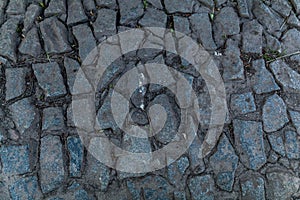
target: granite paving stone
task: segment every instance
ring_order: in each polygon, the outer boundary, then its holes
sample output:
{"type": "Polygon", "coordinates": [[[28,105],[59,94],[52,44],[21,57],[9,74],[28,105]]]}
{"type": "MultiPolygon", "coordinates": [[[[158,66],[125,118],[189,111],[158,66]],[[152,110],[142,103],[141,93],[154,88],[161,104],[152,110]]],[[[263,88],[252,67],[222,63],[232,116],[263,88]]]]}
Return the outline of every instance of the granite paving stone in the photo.
{"type": "Polygon", "coordinates": [[[239,15],[242,17],[247,18],[249,18],[250,17],[248,5],[247,0],[237,0],[238,6],[239,15]]]}
{"type": "Polygon", "coordinates": [[[24,25],[23,32],[24,33],[26,33],[31,29],[35,22],[37,18],[41,13],[41,9],[42,10],[40,6],[35,4],[30,4],[25,14],[25,17],[23,25],[24,25]]]}
{"type": "Polygon", "coordinates": [[[246,53],[254,53],[261,54],[262,52],[262,36],[263,28],[256,20],[252,20],[252,21],[244,23],[242,29],[243,29],[243,33],[242,38],[243,36],[242,50],[246,53]]]}
{"type": "Polygon", "coordinates": [[[282,40],[282,47],[284,51],[285,49],[285,53],[290,54],[288,53],[293,53],[297,51],[299,51],[300,47],[300,32],[296,29],[290,29],[284,34],[281,40],[282,40]]]}
{"type": "Polygon", "coordinates": [[[70,159],[70,164],[69,169],[71,178],[72,177],[79,177],[81,176],[81,172],[83,160],[83,145],[80,138],[75,136],[70,136],[72,137],[68,137],[67,142],[70,159]]]}
{"type": "Polygon", "coordinates": [[[291,120],[296,129],[298,134],[300,134],[300,112],[289,110],[289,115],[290,113],[291,120]]]}
{"type": "Polygon", "coordinates": [[[265,182],[263,178],[258,175],[254,174],[255,175],[251,174],[246,174],[242,177],[241,182],[241,188],[242,192],[241,199],[244,200],[250,199],[257,200],[264,200],[265,198],[265,182]]]}
{"type": "Polygon", "coordinates": [[[214,181],[211,175],[204,175],[203,176],[199,176],[191,177],[189,181],[188,182],[188,187],[190,191],[191,195],[191,199],[195,200],[199,200],[203,199],[207,200],[211,200],[215,199],[214,196],[214,189],[215,191],[214,181]]]}
{"type": "Polygon", "coordinates": [[[238,151],[240,155],[241,162],[245,164],[248,168],[255,170],[257,170],[263,166],[266,162],[266,157],[264,144],[263,137],[262,123],[253,121],[234,120],[233,123],[235,141],[235,145],[238,149],[238,151]]]}
{"type": "Polygon", "coordinates": [[[25,38],[22,41],[18,49],[20,53],[29,55],[33,57],[37,57],[41,55],[42,51],[42,48],[40,43],[39,34],[37,28],[33,27],[33,28],[29,30],[27,34],[25,34],[25,38]]]}
{"type": "Polygon", "coordinates": [[[56,15],[61,15],[66,14],[67,11],[66,6],[66,5],[65,1],[59,0],[51,0],[49,3],[48,7],[45,9],[44,14],[47,18],[48,17],[56,15]]]}
{"type": "Polygon", "coordinates": [[[167,15],[162,11],[156,9],[148,8],[145,12],[144,16],[139,20],[139,24],[144,27],[160,27],[165,28],[167,23],[167,15]]]}
{"type": "Polygon", "coordinates": [[[29,69],[27,68],[8,68],[5,70],[6,80],[6,101],[10,100],[21,95],[25,92],[26,88],[26,80],[25,80],[27,73],[28,75],[29,69]]]}
{"type": "Polygon", "coordinates": [[[89,20],[85,14],[84,7],[83,9],[82,1],[78,0],[71,0],[73,1],[68,1],[68,13],[67,24],[70,25],[81,22],[89,20]]]}
{"type": "Polygon", "coordinates": [[[47,63],[41,63],[33,64],[32,67],[33,69],[39,85],[43,90],[46,97],[47,98],[49,98],[58,97],[66,94],[66,90],[61,72],[58,63],[54,62],[51,62],[47,63]],[[51,77],[51,79],[48,78],[51,77]]]}
{"type": "Polygon", "coordinates": [[[37,177],[33,176],[29,176],[31,177],[26,177],[18,179],[17,181],[12,184],[9,188],[11,197],[13,200],[26,199],[38,199],[43,198],[39,189],[37,177]]]}
{"type": "Polygon", "coordinates": [[[271,8],[282,15],[283,17],[287,17],[289,16],[291,11],[292,11],[292,6],[289,1],[281,0],[276,1],[272,2],[271,8]]]}
{"type": "Polygon", "coordinates": [[[46,193],[51,191],[59,187],[60,187],[63,182],[65,173],[64,168],[63,155],[62,150],[62,146],[60,138],[56,136],[47,135],[41,139],[40,160],[39,158],[40,166],[40,186],[43,193],[46,193]]]}
{"type": "Polygon", "coordinates": [[[296,14],[300,14],[300,1],[298,0],[291,0],[291,2],[293,6],[296,11],[296,14]]]}
{"type": "Polygon", "coordinates": [[[40,28],[45,47],[45,49],[46,53],[50,54],[51,53],[63,53],[68,52],[72,50],[69,44],[68,37],[67,39],[68,34],[67,29],[64,24],[55,17],[50,17],[52,18],[47,18],[41,22],[40,23],[40,28]]]}
{"type": "Polygon", "coordinates": [[[155,7],[159,9],[163,9],[163,8],[162,4],[160,0],[147,0],[147,2],[151,4],[155,7]]]}
{"type": "Polygon", "coordinates": [[[119,3],[120,15],[121,15],[120,22],[122,24],[126,24],[131,23],[137,20],[143,15],[144,11],[144,7],[142,1],[136,0],[124,0],[119,3]]]}
{"type": "Polygon", "coordinates": [[[2,146],[0,150],[0,154],[2,163],[2,170],[5,174],[12,175],[19,174],[23,174],[27,173],[31,171],[30,160],[30,155],[29,148],[28,144],[23,146],[2,146]]]}
{"type": "Polygon", "coordinates": [[[9,15],[17,15],[24,14],[25,12],[26,6],[24,1],[14,0],[10,0],[7,7],[6,13],[9,15]]]}
{"type": "Polygon", "coordinates": [[[264,60],[263,59],[259,59],[252,62],[252,66],[255,71],[254,75],[251,78],[251,80],[253,84],[253,89],[256,94],[260,94],[267,93],[275,91],[280,90],[280,88],[275,81],[275,80],[271,73],[266,69],[264,60]]]}
{"type": "Polygon", "coordinates": [[[114,8],[118,5],[117,4],[116,0],[96,0],[97,7],[98,6],[103,7],[114,8]]]}
{"type": "Polygon", "coordinates": [[[214,1],[212,0],[199,0],[200,3],[209,8],[212,9],[214,8],[214,1]]]}
{"type": "Polygon", "coordinates": [[[63,111],[61,107],[50,107],[43,109],[43,114],[42,127],[42,131],[48,132],[51,131],[62,131],[64,127],[64,120],[63,111]]]}
{"type": "Polygon", "coordinates": [[[299,159],[300,157],[300,141],[299,137],[296,132],[292,131],[286,131],[285,134],[285,146],[287,157],[290,159],[299,159]]]}
{"type": "Polygon", "coordinates": [[[279,133],[269,134],[268,137],[270,143],[273,150],[279,154],[283,156],[285,156],[286,155],[284,143],[283,137],[281,136],[280,131],[279,133]]]}
{"type": "Polygon", "coordinates": [[[250,92],[242,94],[233,94],[231,97],[231,108],[234,113],[239,114],[245,114],[247,113],[256,111],[256,106],[254,100],[253,94],[250,92]]]}
{"type": "Polygon", "coordinates": [[[264,129],[267,132],[273,132],[278,130],[284,126],[289,120],[287,114],[286,106],[283,100],[276,94],[274,94],[266,99],[266,101],[263,107],[263,111],[262,115],[263,119],[264,129]]]}
{"type": "Polygon", "coordinates": [[[195,4],[194,0],[187,0],[183,2],[179,0],[165,0],[165,6],[168,13],[173,13],[177,12],[182,13],[192,13],[194,4],[195,4]]]}
{"type": "Polygon", "coordinates": [[[98,13],[96,21],[93,23],[94,33],[97,40],[101,41],[102,38],[106,36],[110,36],[116,33],[116,22],[117,14],[115,11],[108,9],[102,9],[98,10],[98,13]]]}

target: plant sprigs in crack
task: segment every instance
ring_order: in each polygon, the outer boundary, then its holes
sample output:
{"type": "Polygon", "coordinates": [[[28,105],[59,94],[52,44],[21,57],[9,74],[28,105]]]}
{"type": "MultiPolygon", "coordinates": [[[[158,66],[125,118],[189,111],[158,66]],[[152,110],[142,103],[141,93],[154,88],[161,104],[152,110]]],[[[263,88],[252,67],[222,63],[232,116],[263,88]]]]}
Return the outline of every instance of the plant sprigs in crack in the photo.
{"type": "Polygon", "coordinates": [[[265,61],[269,62],[275,60],[280,57],[284,56],[285,54],[284,52],[280,52],[275,50],[268,49],[264,49],[263,51],[263,55],[262,56],[265,61]]]}
{"type": "Polygon", "coordinates": [[[44,9],[46,8],[45,4],[43,2],[39,2],[39,6],[44,9]]]}
{"type": "Polygon", "coordinates": [[[143,0],[143,4],[145,9],[148,7],[148,3],[147,0],[143,0]]]}

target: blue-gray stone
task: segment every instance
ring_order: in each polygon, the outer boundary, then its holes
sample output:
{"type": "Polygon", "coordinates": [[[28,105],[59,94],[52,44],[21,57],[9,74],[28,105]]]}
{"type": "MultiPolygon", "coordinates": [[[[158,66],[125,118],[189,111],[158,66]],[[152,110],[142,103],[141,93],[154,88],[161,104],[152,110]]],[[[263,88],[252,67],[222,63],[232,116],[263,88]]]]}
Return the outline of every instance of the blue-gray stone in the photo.
{"type": "Polygon", "coordinates": [[[67,36],[68,32],[67,29],[63,23],[59,21],[56,17],[50,17],[52,18],[47,18],[41,22],[40,23],[40,28],[42,35],[43,41],[44,39],[45,51],[48,53],[63,53],[68,52],[72,50],[69,44],[67,36]]]}
{"type": "Polygon", "coordinates": [[[43,63],[33,64],[32,67],[34,71],[34,73],[38,81],[39,86],[42,88],[45,94],[46,98],[51,98],[61,96],[66,94],[66,89],[64,84],[63,77],[62,77],[59,65],[55,62],[50,62],[52,63],[43,63]],[[52,78],[50,80],[49,76],[50,77],[52,78]]]}
{"type": "Polygon", "coordinates": [[[253,121],[234,120],[233,123],[235,141],[235,145],[237,148],[240,155],[241,162],[245,164],[248,168],[255,170],[257,170],[263,166],[266,162],[266,158],[264,144],[263,136],[262,123],[253,121]]]}
{"type": "Polygon", "coordinates": [[[283,169],[270,169],[268,173],[266,175],[267,180],[266,183],[266,189],[267,199],[286,200],[291,199],[291,197],[299,191],[300,179],[294,174],[287,172],[283,169]]]}
{"type": "Polygon", "coordinates": [[[63,182],[65,173],[64,170],[64,166],[62,148],[60,137],[56,136],[47,135],[41,139],[40,162],[40,183],[43,194],[51,191],[61,186],[62,182],[63,182]]]}
{"type": "Polygon", "coordinates": [[[42,53],[42,49],[39,38],[38,31],[36,27],[34,27],[27,32],[29,33],[26,33],[25,37],[22,41],[18,49],[20,53],[29,55],[33,57],[38,57],[42,53]]]}
{"type": "Polygon", "coordinates": [[[297,130],[297,133],[300,134],[300,112],[292,111],[290,109],[289,113],[293,124],[297,130]]]}
{"type": "Polygon", "coordinates": [[[281,60],[279,60],[272,62],[270,65],[270,67],[275,77],[278,81],[282,85],[284,90],[288,92],[294,92],[299,93],[300,91],[300,74],[290,68],[285,62],[281,60]]]}
{"type": "Polygon", "coordinates": [[[74,195],[74,199],[77,199],[80,200],[78,199],[83,200],[91,200],[94,198],[91,198],[87,192],[83,189],[79,189],[81,190],[77,190],[74,195]]]}
{"type": "Polygon", "coordinates": [[[242,193],[241,198],[243,200],[264,200],[265,198],[265,186],[264,179],[261,177],[256,176],[252,175],[248,175],[246,178],[246,176],[240,181],[242,193]]]}
{"type": "Polygon", "coordinates": [[[237,0],[238,6],[238,10],[241,17],[249,18],[250,16],[248,7],[247,0],[237,0]]]}
{"type": "MultiPolygon", "coordinates": [[[[167,169],[168,175],[168,177],[171,183],[178,186],[179,185],[181,184],[180,181],[186,170],[189,166],[189,161],[187,157],[183,156],[176,161],[170,165],[169,165],[167,169]]],[[[184,188],[184,185],[183,186],[184,188]]]]}
{"type": "Polygon", "coordinates": [[[3,168],[2,169],[5,174],[13,174],[11,175],[18,174],[22,174],[27,173],[31,171],[30,164],[30,156],[29,147],[30,146],[27,145],[23,146],[2,146],[0,150],[1,159],[3,168]]]}
{"type": "Polygon", "coordinates": [[[27,200],[41,199],[41,194],[39,190],[37,177],[33,176],[29,176],[31,177],[27,177],[21,178],[19,179],[10,186],[9,189],[11,196],[12,199],[14,200],[29,199],[27,200]]]}
{"type": "Polygon", "coordinates": [[[150,153],[151,151],[151,145],[149,140],[147,139],[149,138],[140,138],[132,136],[128,134],[126,134],[125,136],[124,134],[122,145],[123,143],[123,149],[129,151],[129,152],[138,153],[150,153]]]}
{"type": "Polygon", "coordinates": [[[85,13],[81,0],[71,0],[73,1],[68,1],[68,15],[67,24],[70,25],[81,22],[88,20],[87,15],[86,17],[85,13]]]}
{"type": "Polygon", "coordinates": [[[9,105],[9,109],[11,113],[13,119],[19,132],[22,134],[30,127],[35,119],[36,115],[36,110],[34,106],[32,104],[31,100],[32,99],[26,98],[16,102],[10,106],[9,105]]]}
{"type": "Polygon", "coordinates": [[[155,7],[159,9],[163,9],[163,8],[162,4],[160,0],[147,0],[147,2],[151,4],[155,7]]]}
{"type": "Polygon", "coordinates": [[[235,115],[236,114],[244,114],[256,111],[256,107],[255,103],[254,98],[251,92],[247,92],[249,93],[239,94],[235,94],[231,95],[231,108],[235,115]]]}
{"type": "Polygon", "coordinates": [[[291,4],[288,1],[284,0],[279,0],[272,2],[271,8],[279,13],[282,17],[286,17],[290,16],[290,15],[292,8],[291,4]]]}
{"type": "Polygon", "coordinates": [[[166,27],[167,19],[167,15],[162,11],[156,9],[148,8],[145,13],[142,19],[140,21],[139,19],[139,24],[143,26],[144,27],[160,27],[164,28],[166,27]]]}
{"type": "Polygon", "coordinates": [[[214,182],[213,178],[209,175],[205,175],[203,176],[196,176],[191,178],[188,182],[188,187],[191,193],[191,198],[194,200],[214,200],[215,198],[214,199],[215,193],[214,195],[215,189],[214,182]]]}
{"type": "Polygon", "coordinates": [[[287,51],[285,52],[288,54],[293,53],[299,51],[300,47],[300,32],[295,28],[287,31],[283,36],[281,40],[282,42],[282,48],[287,51]]]}
{"type": "Polygon", "coordinates": [[[283,100],[276,94],[274,94],[266,99],[266,101],[263,107],[263,111],[262,115],[263,119],[264,131],[269,132],[273,132],[278,130],[284,126],[289,120],[287,114],[286,106],[283,100]]]}
{"type": "Polygon", "coordinates": [[[255,20],[252,21],[243,23],[243,30],[242,39],[243,37],[242,44],[242,50],[246,53],[254,53],[261,54],[262,52],[262,37],[263,27],[255,20]]]}
{"type": "Polygon", "coordinates": [[[96,187],[103,191],[107,190],[108,185],[110,180],[110,169],[99,161],[94,157],[92,155],[88,154],[87,159],[87,167],[85,173],[85,179],[86,179],[88,184],[94,187],[96,187]]]}
{"type": "MultiPolygon", "coordinates": [[[[39,5],[35,4],[31,4],[27,7],[25,15],[24,24],[23,33],[27,33],[33,26],[35,21],[37,18],[41,13],[42,9],[39,5]]],[[[29,35],[31,34],[26,34],[29,35]]],[[[34,29],[36,29],[35,27],[34,29]]]]}
{"type": "Polygon", "coordinates": [[[184,1],[176,0],[165,0],[165,6],[168,13],[173,13],[177,12],[182,13],[191,13],[193,11],[193,7],[195,3],[194,0],[188,0],[184,1]]]}
{"type": "Polygon", "coordinates": [[[98,15],[96,20],[93,24],[94,29],[94,33],[97,40],[102,41],[100,40],[104,37],[110,36],[116,33],[116,22],[117,14],[115,11],[108,9],[101,9],[99,10],[98,11],[98,15]]]}
{"type": "Polygon", "coordinates": [[[121,24],[127,24],[131,22],[136,20],[143,15],[144,11],[144,7],[142,1],[138,0],[124,0],[119,2],[120,16],[121,16],[120,21],[121,24]]]}
{"type": "Polygon", "coordinates": [[[87,24],[79,24],[81,25],[74,26],[73,29],[73,33],[76,38],[78,42],[79,48],[79,55],[82,62],[83,62],[90,53],[96,46],[96,41],[92,32],[90,28],[87,24]]]}
{"type": "Polygon", "coordinates": [[[198,137],[195,137],[195,138],[189,148],[188,153],[190,162],[190,166],[191,170],[195,171],[196,173],[200,173],[204,171],[205,171],[205,166],[204,162],[202,158],[199,158],[200,152],[201,154],[199,146],[203,145],[202,144],[202,143],[198,137]]]}
{"type": "Polygon", "coordinates": [[[26,7],[25,2],[16,0],[13,0],[9,1],[9,3],[7,7],[6,13],[9,15],[21,15],[25,13],[25,11],[26,7]]]}
{"type": "Polygon", "coordinates": [[[102,7],[115,8],[117,5],[116,0],[96,0],[97,7],[98,6],[102,7]]]}
{"type": "Polygon", "coordinates": [[[224,135],[220,140],[219,144],[218,144],[216,153],[213,154],[210,158],[210,163],[216,176],[216,184],[223,190],[231,192],[234,182],[235,171],[236,171],[238,163],[238,156],[236,155],[234,150],[231,144],[226,136],[224,135]]]}
{"type": "Polygon", "coordinates": [[[214,8],[214,0],[199,0],[200,3],[209,8],[212,9],[214,8]]]}
{"type": "Polygon", "coordinates": [[[286,131],[285,134],[285,146],[287,157],[290,159],[299,159],[300,157],[300,141],[299,137],[296,132],[292,131],[286,131]]]}
{"type": "Polygon", "coordinates": [[[21,95],[25,92],[26,86],[26,79],[25,81],[26,76],[29,71],[28,68],[8,68],[5,70],[6,82],[6,86],[5,84],[6,90],[6,98],[5,96],[6,101],[10,100],[21,95]]]}
{"type": "Polygon", "coordinates": [[[263,59],[259,59],[252,62],[252,66],[255,71],[254,75],[251,77],[251,81],[253,85],[253,89],[256,94],[260,94],[267,93],[278,90],[280,90],[280,88],[276,83],[271,73],[266,69],[264,60],[263,59]]]}
{"type": "Polygon", "coordinates": [[[81,171],[83,160],[83,145],[81,140],[79,137],[75,137],[71,136],[72,137],[68,137],[67,142],[68,150],[70,158],[70,164],[69,169],[71,178],[72,177],[80,177],[81,175],[81,171]]]}
{"type": "Polygon", "coordinates": [[[49,3],[48,7],[45,9],[44,13],[45,17],[53,16],[54,15],[61,15],[66,14],[67,9],[66,8],[66,3],[65,1],[57,0],[51,0],[49,3]]]}
{"type": "Polygon", "coordinates": [[[179,16],[173,16],[174,27],[175,31],[176,31],[189,35],[191,32],[189,25],[189,21],[188,18],[183,17],[179,16]]]}
{"type": "Polygon", "coordinates": [[[296,12],[296,14],[300,14],[300,0],[291,0],[291,2],[293,5],[296,12]]]}
{"type": "Polygon", "coordinates": [[[187,199],[186,196],[185,192],[177,191],[175,191],[174,194],[174,200],[186,200],[187,199]]]}
{"type": "Polygon", "coordinates": [[[64,126],[64,119],[62,107],[50,107],[43,109],[42,131],[59,131],[63,130],[64,126]]]}
{"type": "Polygon", "coordinates": [[[285,156],[286,155],[285,150],[283,139],[281,135],[277,134],[269,134],[268,137],[270,143],[273,150],[283,156],[285,156]]]}

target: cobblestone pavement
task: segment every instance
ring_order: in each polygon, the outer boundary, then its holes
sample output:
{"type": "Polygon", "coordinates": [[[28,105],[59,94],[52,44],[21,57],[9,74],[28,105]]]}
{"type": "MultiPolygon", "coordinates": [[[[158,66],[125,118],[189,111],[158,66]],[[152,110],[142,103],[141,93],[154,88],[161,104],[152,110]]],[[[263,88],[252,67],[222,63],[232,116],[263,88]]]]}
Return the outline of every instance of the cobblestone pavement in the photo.
{"type": "MultiPolygon", "coordinates": [[[[0,196],[1,200],[12,199],[16,200],[35,199],[60,200],[127,199],[175,199],[224,200],[234,199],[257,200],[281,200],[300,199],[300,57],[299,53],[300,49],[300,0],[23,0],[0,0],[0,196]],[[149,124],[146,113],[140,109],[141,101],[146,108],[156,102],[165,108],[168,118],[161,133],[148,140],[138,141],[125,135],[112,120],[108,98],[112,91],[115,83],[125,70],[141,63],[154,62],[163,63],[181,72],[192,85],[198,96],[201,119],[204,125],[199,127],[196,138],[188,150],[177,161],[162,169],[144,174],[135,174],[120,172],[106,166],[91,155],[78,136],[72,117],[72,89],[77,71],[89,52],[107,37],[129,29],[149,26],[166,28],[184,33],[196,40],[211,54],[222,75],[226,89],[228,113],[221,137],[212,152],[203,159],[197,157],[203,136],[206,132],[211,113],[209,93],[204,80],[189,64],[177,56],[163,51],[139,51],[127,54],[115,62],[113,67],[108,68],[105,79],[99,86],[96,105],[98,112],[98,119],[111,141],[123,148],[133,152],[149,152],[160,148],[173,139],[172,131],[178,126],[178,116],[180,112],[171,92],[158,85],[147,85],[144,96],[132,95],[130,108],[133,120],[140,125],[149,124]]],[[[187,99],[191,94],[186,90],[187,99]]]]}

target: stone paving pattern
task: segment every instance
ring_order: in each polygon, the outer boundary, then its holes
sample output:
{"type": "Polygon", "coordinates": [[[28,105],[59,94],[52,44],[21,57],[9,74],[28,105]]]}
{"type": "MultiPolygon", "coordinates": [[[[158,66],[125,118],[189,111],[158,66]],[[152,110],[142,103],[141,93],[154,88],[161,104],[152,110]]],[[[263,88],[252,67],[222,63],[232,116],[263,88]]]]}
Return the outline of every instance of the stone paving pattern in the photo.
{"type": "MultiPolygon", "coordinates": [[[[229,200],[234,199],[257,200],[281,200],[300,199],[300,55],[295,55],[272,61],[276,57],[300,51],[300,0],[37,0],[0,0],[0,189],[0,200],[27,200],[40,199],[55,200],[158,199],[229,200]],[[199,128],[198,135],[186,153],[175,162],[163,169],[145,174],[130,174],[119,172],[104,165],[89,154],[79,138],[72,120],[71,95],[75,93],[72,89],[76,74],[82,62],[93,48],[107,37],[122,31],[147,26],[164,27],[185,33],[203,45],[212,55],[219,68],[225,83],[227,96],[228,114],[222,134],[217,145],[211,153],[203,159],[196,157],[206,126],[199,128]]],[[[164,63],[182,72],[192,85],[198,96],[200,111],[204,125],[209,122],[210,110],[210,99],[204,80],[184,60],[162,51],[144,52],[140,51],[134,54],[125,55],[123,60],[116,61],[106,74],[105,82],[100,84],[99,94],[97,98],[98,118],[105,132],[114,143],[132,152],[147,152],[157,149],[166,144],[173,138],[172,134],[178,125],[178,108],[169,91],[158,86],[145,87],[145,105],[149,106],[157,102],[165,108],[168,119],[161,133],[150,140],[137,141],[132,137],[124,135],[112,120],[108,100],[116,80],[126,68],[135,66],[139,63],[156,62],[164,63]]],[[[143,125],[150,123],[141,108],[141,97],[137,94],[133,94],[131,107],[134,122],[143,125]]],[[[188,90],[185,94],[189,97],[188,90]]]]}

